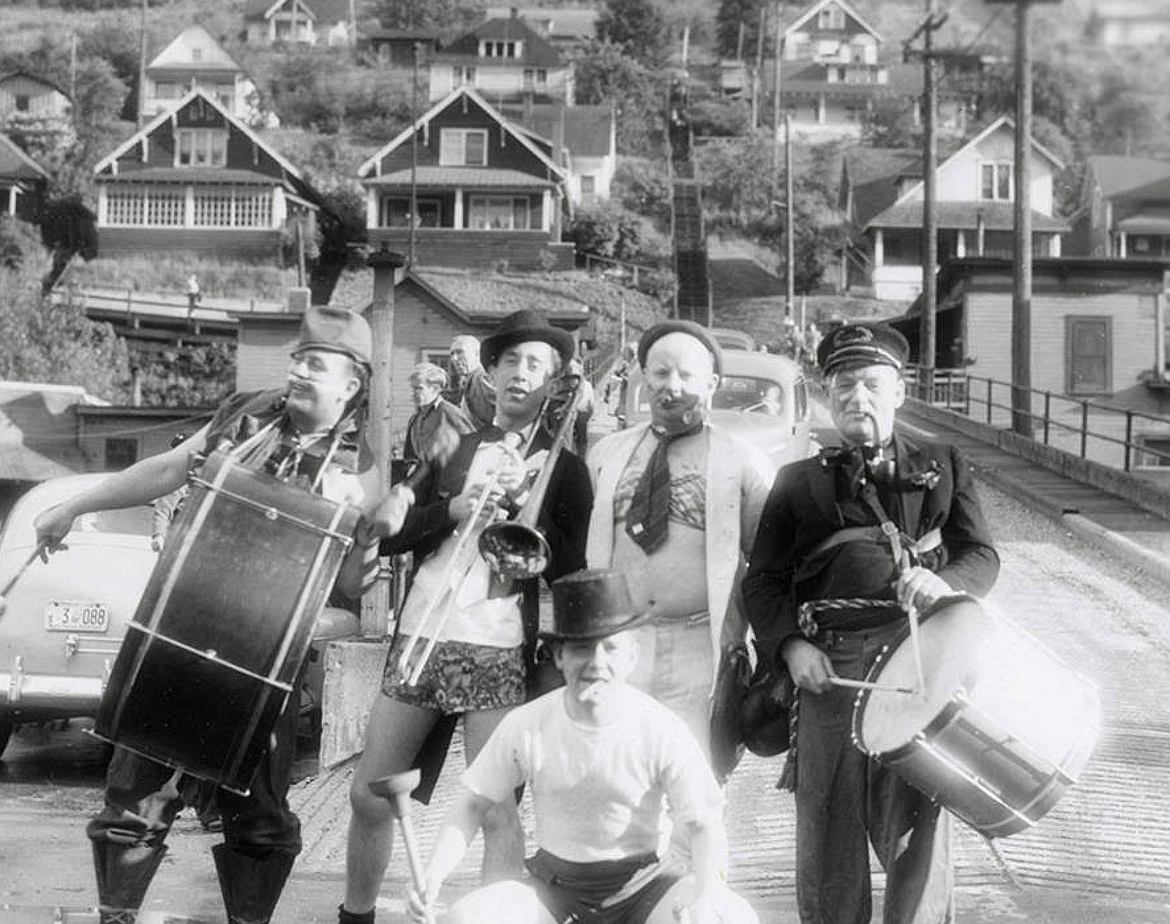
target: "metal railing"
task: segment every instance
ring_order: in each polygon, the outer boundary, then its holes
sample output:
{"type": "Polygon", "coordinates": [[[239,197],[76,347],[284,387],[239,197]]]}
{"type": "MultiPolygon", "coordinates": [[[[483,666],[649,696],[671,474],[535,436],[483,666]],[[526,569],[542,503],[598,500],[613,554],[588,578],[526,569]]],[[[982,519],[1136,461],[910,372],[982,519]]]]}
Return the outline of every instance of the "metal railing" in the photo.
{"type": "MultiPolygon", "coordinates": [[[[1029,387],[1024,414],[1031,419],[1034,440],[1086,459],[1129,472],[1136,467],[1170,468],[1170,417],[1107,405],[1092,400],[1029,387]]],[[[1009,382],[968,374],[960,369],[935,369],[933,385],[928,394],[916,367],[909,367],[906,376],[908,394],[933,406],[945,408],[992,427],[1011,429],[1013,417],[1013,391],[1020,392],[1009,382]]]]}
{"type": "Polygon", "coordinates": [[[657,267],[645,264],[638,264],[605,257],[590,253],[579,253],[578,258],[587,272],[594,272],[611,273],[619,276],[624,280],[628,280],[633,288],[640,288],[640,284],[644,275],[660,271],[657,267]]]}

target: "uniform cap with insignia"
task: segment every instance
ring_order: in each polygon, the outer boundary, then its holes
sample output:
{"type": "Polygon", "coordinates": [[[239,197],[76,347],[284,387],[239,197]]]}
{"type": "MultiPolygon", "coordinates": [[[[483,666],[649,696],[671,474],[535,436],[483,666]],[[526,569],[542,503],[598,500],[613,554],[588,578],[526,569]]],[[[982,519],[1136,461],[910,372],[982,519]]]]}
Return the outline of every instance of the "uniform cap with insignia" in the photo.
{"type": "Polygon", "coordinates": [[[909,355],[909,344],[901,333],[885,324],[866,324],[858,323],[844,325],[826,334],[817,347],[817,360],[824,374],[828,375],[841,369],[872,365],[889,365],[901,372],[909,355]]]}

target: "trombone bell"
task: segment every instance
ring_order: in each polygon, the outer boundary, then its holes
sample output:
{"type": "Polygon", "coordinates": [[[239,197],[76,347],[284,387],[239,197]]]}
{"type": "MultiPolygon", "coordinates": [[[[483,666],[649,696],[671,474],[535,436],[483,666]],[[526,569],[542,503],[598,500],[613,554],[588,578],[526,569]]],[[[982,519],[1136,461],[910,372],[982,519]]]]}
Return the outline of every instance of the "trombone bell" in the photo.
{"type": "Polygon", "coordinates": [[[519,580],[534,578],[543,573],[549,563],[550,549],[546,539],[537,529],[518,521],[499,521],[488,525],[480,535],[478,545],[480,553],[494,571],[503,578],[519,580]]]}

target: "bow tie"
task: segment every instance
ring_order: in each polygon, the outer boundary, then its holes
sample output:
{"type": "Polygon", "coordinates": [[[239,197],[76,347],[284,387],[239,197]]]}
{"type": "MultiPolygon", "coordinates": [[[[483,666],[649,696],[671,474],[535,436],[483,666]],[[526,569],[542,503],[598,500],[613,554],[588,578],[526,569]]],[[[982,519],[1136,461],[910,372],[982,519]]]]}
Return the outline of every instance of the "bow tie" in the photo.
{"type": "Polygon", "coordinates": [[[508,438],[508,440],[516,448],[522,447],[525,441],[524,436],[521,432],[513,430],[506,431],[496,425],[492,424],[480,430],[480,443],[488,443],[501,442],[508,438]]]}

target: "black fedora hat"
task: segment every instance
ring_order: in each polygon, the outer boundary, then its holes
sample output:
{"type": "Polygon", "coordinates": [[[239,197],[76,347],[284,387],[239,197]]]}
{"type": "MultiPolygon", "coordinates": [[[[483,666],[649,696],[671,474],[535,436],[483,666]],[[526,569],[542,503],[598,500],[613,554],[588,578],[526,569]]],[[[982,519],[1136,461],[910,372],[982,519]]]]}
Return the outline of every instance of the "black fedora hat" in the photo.
{"type": "Polygon", "coordinates": [[[560,578],[552,583],[554,626],[552,631],[538,633],[545,640],[593,640],[610,636],[642,624],[647,620],[646,614],[636,610],[632,603],[625,575],[606,569],[583,569],[560,578]]]}
{"type": "Polygon", "coordinates": [[[559,354],[563,365],[567,364],[574,354],[575,346],[572,335],[563,329],[551,325],[543,315],[533,309],[522,309],[505,317],[491,335],[483,339],[480,345],[480,363],[485,368],[495,365],[500,355],[505,349],[518,343],[535,341],[547,343],[559,354]]]}

